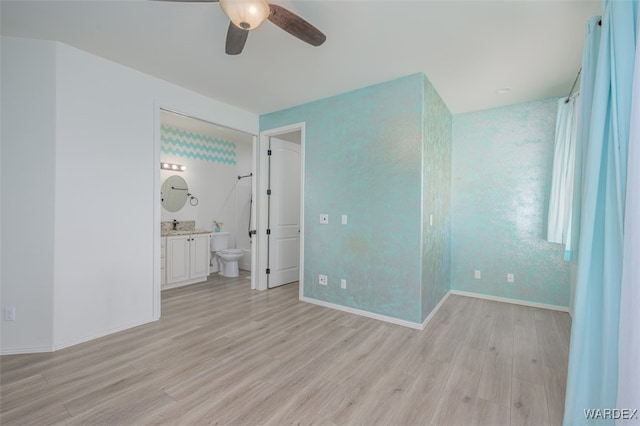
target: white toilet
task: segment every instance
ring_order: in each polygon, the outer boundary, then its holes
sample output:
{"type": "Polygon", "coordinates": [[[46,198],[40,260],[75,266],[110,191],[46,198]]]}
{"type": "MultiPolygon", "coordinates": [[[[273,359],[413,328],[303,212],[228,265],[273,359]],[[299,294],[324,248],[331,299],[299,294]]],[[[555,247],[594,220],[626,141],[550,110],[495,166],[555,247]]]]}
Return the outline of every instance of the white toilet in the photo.
{"type": "Polygon", "coordinates": [[[242,251],[238,249],[228,249],[230,235],[229,232],[218,232],[212,234],[211,243],[211,250],[217,260],[218,266],[218,274],[225,277],[239,277],[238,261],[242,256],[242,251]]]}

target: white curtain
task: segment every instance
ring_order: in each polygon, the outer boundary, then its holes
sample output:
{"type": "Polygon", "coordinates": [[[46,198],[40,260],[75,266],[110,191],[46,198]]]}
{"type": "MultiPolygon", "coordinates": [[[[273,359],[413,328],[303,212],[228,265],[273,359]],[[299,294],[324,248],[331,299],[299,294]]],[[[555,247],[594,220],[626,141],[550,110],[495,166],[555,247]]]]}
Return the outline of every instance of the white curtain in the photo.
{"type": "Polygon", "coordinates": [[[574,171],[577,133],[578,103],[578,96],[568,98],[561,98],[558,102],[558,107],[555,136],[554,160],[548,218],[547,241],[555,243],[564,244],[570,248],[571,212],[573,197],[574,171]]]}
{"type": "MultiPolygon", "coordinates": [[[[640,119],[640,55],[639,42],[636,47],[636,51],[632,97],[631,118],[629,137],[626,198],[626,206],[624,228],[623,270],[622,274],[619,331],[619,347],[618,358],[619,366],[617,404],[618,409],[640,409],[640,119]]],[[[640,410],[634,419],[626,420],[617,420],[618,425],[640,425],[640,410]]],[[[640,22],[640,8],[638,8],[637,22],[640,22]]]]}

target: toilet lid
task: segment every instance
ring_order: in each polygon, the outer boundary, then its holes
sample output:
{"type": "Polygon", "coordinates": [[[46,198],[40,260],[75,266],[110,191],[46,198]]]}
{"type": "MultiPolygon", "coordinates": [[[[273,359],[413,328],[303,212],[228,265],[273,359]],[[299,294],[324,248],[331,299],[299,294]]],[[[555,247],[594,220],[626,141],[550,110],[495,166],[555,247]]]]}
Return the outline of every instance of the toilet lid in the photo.
{"type": "Polygon", "coordinates": [[[242,254],[242,250],[238,249],[226,249],[219,252],[222,254],[242,254]]]}

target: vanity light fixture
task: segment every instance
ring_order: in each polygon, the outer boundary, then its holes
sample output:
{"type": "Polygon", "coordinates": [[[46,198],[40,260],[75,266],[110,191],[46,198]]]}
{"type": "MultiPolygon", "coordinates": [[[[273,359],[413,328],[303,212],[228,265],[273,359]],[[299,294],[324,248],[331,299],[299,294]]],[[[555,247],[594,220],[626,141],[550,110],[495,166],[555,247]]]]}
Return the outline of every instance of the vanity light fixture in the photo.
{"type": "Polygon", "coordinates": [[[186,171],[186,166],[177,164],[162,162],[161,163],[161,169],[165,170],[182,171],[186,171]]]}

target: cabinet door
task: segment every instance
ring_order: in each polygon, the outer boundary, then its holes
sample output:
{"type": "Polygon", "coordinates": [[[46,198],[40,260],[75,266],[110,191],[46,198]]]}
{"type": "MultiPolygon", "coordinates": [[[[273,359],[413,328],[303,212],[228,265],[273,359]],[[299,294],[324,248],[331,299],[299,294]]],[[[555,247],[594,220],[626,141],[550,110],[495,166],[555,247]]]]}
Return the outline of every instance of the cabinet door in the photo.
{"type": "Polygon", "coordinates": [[[210,244],[210,240],[211,234],[195,234],[191,236],[191,248],[190,253],[191,257],[190,272],[191,270],[190,278],[194,278],[205,277],[209,275],[210,244]]]}
{"type": "Polygon", "coordinates": [[[190,279],[189,278],[189,269],[190,265],[189,256],[190,243],[189,245],[190,236],[174,236],[172,237],[167,237],[166,258],[166,282],[169,284],[190,279]]]}

